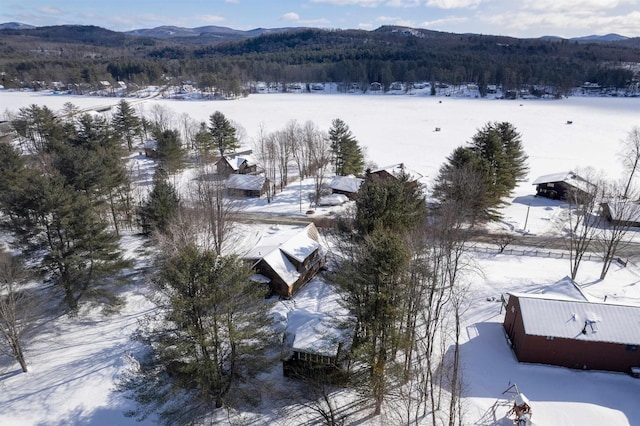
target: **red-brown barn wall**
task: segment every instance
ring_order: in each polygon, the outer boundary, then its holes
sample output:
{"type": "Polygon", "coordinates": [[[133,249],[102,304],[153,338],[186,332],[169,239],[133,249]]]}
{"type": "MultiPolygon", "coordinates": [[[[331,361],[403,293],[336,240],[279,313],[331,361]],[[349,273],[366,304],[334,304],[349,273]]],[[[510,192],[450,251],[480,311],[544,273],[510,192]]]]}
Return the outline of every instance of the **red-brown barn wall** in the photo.
{"type": "MultiPolygon", "coordinates": [[[[517,359],[521,362],[548,364],[580,369],[584,368],[589,369],[629,372],[631,367],[640,366],[640,348],[634,351],[627,350],[627,344],[619,344],[560,338],[548,340],[546,336],[540,336],[526,335],[521,315],[518,297],[511,296],[507,305],[503,325],[510,340],[517,359]]],[[[577,337],[581,330],[576,330],[577,337]]]]}
{"type": "Polygon", "coordinates": [[[588,369],[629,372],[631,367],[640,365],[640,351],[627,351],[627,345],[603,342],[599,342],[561,338],[555,338],[551,340],[547,340],[546,336],[536,336],[528,335],[518,357],[519,361],[526,362],[548,364],[580,369],[588,369]]]}

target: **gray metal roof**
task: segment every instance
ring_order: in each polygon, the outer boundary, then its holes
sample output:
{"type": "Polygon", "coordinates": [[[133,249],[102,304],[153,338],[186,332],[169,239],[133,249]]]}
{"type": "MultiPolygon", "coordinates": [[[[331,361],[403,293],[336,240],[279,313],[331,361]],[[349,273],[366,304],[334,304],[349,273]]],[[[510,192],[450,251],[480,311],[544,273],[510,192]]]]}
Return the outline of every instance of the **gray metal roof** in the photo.
{"type": "Polygon", "coordinates": [[[550,299],[545,296],[517,294],[511,294],[519,299],[520,308],[526,334],[530,335],[547,336],[571,339],[634,345],[640,345],[640,306],[633,306],[581,301],[550,299]]]}

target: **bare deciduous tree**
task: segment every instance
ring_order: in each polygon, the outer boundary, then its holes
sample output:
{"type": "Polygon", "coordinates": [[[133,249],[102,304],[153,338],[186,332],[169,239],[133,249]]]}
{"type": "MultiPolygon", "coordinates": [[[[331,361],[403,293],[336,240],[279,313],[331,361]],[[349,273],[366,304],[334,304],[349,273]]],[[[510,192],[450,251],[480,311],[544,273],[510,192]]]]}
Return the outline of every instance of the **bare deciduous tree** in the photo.
{"type": "Polygon", "coordinates": [[[619,249],[624,247],[628,241],[625,237],[627,236],[633,224],[640,221],[640,205],[632,200],[637,198],[637,192],[629,189],[628,185],[625,189],[625,196],[620,196],[619,186],[614,185],[610,192],[611,196],[608,201],[602,203],[603,214],[608,220],[608,225],[603,230],[598,240],[598,244],[602,254],[603,264],[600,275],[600,279],[605,279],[611,265],[617,254],[619,249]]]}
{"type": "Polygon", "coordinates": [[[307,147],[308,160],[307,171],[314,179],[314,199],[317,204],[321,194],[325,177],[331,164],[332,159],[332,155],[327,134],[317,129],[313,123],[308,122],[304,128],[304,142],[307,147]]]}
{"type": "Polygon", "coordinates": [[[30,276],[20,259],[4,251],[0,251],[0,353],[6,353],[19,363],[23,372],[28,372],[27,365],[23,350],[25,333],[33,323],[32,318],[34,311],[34,296],[23,288],[30,276]]]}
{"type": "Polygon", "coordinates": [[[623,163],[628,171],[628,178],[623,195],[625,198],[629,196],[629,192],[631,188],[633,179],[640,163],[640,127],[636,126],[629,133],[626,140],[623,143],[623,163]]]}
{"type": "Polygon", "coordinates": [[[198,216],[202,218],[203,223],[201,228],[204,232],[207,240],[211,242],[212,248],[218,255],[222,255],[225,244],[229,239],[235,226],[238,213],[238,208],[232,199],[225,197],[225,192],[224,181],[218,179],[211,167],[204,166],[199,169],[192,192],[193,207],[199,213],[198,216]]]}
{"type": "Polygon", "coordinates": [[[597,239],[600,232],[601,215],[599,213],[600,203],[603,198],[603,191],[604,187],[602,179],[596,177],[593,171],[588,170],[582,173],[586,180],[582,188],[578,188],[568,191],[567,198],[569,206],[564,216],[565,230],[568,235],[566,240],[568,244],[570,264],[570,276],[573,280],[576,278],[581,262],[585,254],[590,248],[593,241],[597,239]]]}
{"type": "Polygon", "coordinates": [[[274,195],[273,187],[276,177],[276,165],[277,163],[275,141],[272,135],[266,133],[261,125],[254,147],[255,154],[260,167],[264,170],[265,176],[268,182],[267,197],[269,203],[274,195]]]}

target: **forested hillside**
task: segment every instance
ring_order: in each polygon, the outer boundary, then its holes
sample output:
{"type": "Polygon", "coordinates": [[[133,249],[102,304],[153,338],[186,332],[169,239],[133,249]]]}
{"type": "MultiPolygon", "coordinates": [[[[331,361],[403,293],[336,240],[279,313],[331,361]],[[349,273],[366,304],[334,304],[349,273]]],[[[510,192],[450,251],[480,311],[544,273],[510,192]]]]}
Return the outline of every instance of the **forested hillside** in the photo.
{"type": "Polygon", "coordinates": [[[388,88],[391,82],[445,82],[449,84],[476,83],[482,94],[488,84],[501,86],[506,90],[536,85],[552,87],[556,94],[590,81],[602,87],[624,88],[637,83],[640,60],[640,42],[636,39],[590,42],[550,38],[528,39],[472,34],[456,34],[399,27],[382,27],[374,31],[352,30],[291,29],[273,33],[246,37],[229,41],[204,34],[198,37],[156,38],[126,34],[91,26],[56,26],[25,29],[0,29],[0,58],[1,84],[6,88],[29,87],[41,88],[54,81],[69,85],[93,87],[100,81],[121,82],[140,85],[191,82],[203,87],[224,86],[229,90],[237,90],[253,80],[278,83],[297,82],[329,82],[367,84],[378,81],[388,88]]]}

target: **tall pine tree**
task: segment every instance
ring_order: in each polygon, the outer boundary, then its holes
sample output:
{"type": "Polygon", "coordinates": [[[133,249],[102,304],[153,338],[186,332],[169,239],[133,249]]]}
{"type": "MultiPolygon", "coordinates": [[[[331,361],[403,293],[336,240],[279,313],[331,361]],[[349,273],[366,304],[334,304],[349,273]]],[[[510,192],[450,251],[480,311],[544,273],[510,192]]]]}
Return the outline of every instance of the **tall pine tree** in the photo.
{"type": "Polygon", "coordinates": [[[339,118],[332,121],[332,126],[329,131],[330,146],[334,156],[335,173],[342,176],[351,175],[361,175],[364,168],[364,156],[358,142],[353,135],[347,124],[339,118]]]}
{"type": "Polygon", "coordinates": [[[214,146],[220,151],[220,156],[224,156],[228,152],[239,148],[239,142],[236,133],[236,129],[226,117],[219,111],[217,111],[210,116],[210,121],[209,130],[213,138],[214,146]]]}
{"type": "Polygon", "coordinates": [[[174,188],[167,179],[167,174],[160,168],[155,171],[153,182],[153,188],[146,200],[140,208],[138,216],[142,231],[145,235],[149,235],[155,231],[164,232],[167,228],[171,220],[177,215],[180,205],[180,200],[174,188]]]}

